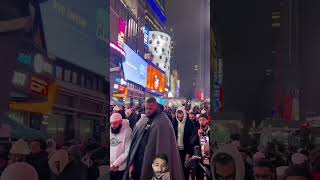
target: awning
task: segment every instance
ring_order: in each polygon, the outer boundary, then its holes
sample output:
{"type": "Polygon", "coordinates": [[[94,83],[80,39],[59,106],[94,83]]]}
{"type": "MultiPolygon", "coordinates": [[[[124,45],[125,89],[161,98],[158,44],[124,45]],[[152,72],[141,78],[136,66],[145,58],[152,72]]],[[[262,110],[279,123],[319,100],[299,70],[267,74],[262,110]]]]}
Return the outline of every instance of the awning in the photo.
{"type": "Polygon", "coordinates": [[[19,138],[26,139],[45,139],[46,137],[46,135],[45,135],[38,130],[30,128],[20,124],[13,119],[9,118],[4,119],[3,124],[6,124],[10,126],[11,130],[11,138],[14,139],[21,139],[19,138]]]}

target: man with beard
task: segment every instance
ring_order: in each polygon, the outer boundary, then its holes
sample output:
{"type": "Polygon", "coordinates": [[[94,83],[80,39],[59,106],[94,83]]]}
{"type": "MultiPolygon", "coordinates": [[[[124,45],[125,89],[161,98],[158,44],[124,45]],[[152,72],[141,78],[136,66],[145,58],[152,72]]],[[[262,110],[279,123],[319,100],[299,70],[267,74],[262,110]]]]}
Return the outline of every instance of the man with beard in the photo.
{"type": "Polygon", "coordinates": [[[119,113],[115,113],[111,115],[110,120],[111,127],[110,130],[110,171],[111,171],[110,175],[111,179],[118,180],[122,180],[124,172],[127,166],[126,165],[128,155],[130,148],[132,131],[127,120],[123,120],[121,115],[119,113]]]}
{"type": "Polygon", "coordinates": [[[198,130],[200,127],[200,125],[198,121],[197,120],[196,113],[192,110],[190,110],[189,113],[189,118],[193,125],[195,130],[198,130]]]}
{"type": "Polygon", "coordinates": [[[160,107],[155,98],[149,98],[146,102],[146,116],[144,116],[139,120],[133,133],[133,138],[132,143],[129,154],[128,161],[128,167],[125,173],[123,180],[133,179],[136,180],[141,180],[139,179],[147,180],[152,178],[154,174],[153,173],[152,165],[154,158],[157,154],[166,154],[168,157],[168,169],[170,173],[170,179],[175,179],[180,180],[184,179],[181,163],[176,140],[175,135],[172,124],[167,115],[160,107]]]}
{"type": "MultiPolygon", "coordinates": [[[[210,150],[209,141],[206,140],[205,137],[210,136],[210,128],[208,122],[208,116],[205,114],[201,114],[199,117],[199,121],[200,127],[197,131],[197,135],[196,135],[192,138],[191,143],[194,146],[200,146],[202,151],[202,156],[207,157],[205,158],[210,158],[210,150]]],[[[196,179],[203,179],[204,177],[204,171],[199,165],[198,168],[196,170],[196,179]]],[[[207,164],[209,163],[202,162],[204,166],[210,169],[210,166],[207,164]]]]}

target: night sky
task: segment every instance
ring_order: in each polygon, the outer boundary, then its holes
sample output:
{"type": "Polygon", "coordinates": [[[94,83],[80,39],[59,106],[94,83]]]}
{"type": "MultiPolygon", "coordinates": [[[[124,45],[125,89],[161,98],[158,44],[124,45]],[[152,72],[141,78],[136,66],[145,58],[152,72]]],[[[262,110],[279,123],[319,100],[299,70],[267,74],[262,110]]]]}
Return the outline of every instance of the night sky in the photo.
{"type": "Polygon", "coordinates": [[[200,6],[198,0],[166,0],[166,5],[168,24],[169,27],[173,27],[175,32],[175,36],[174,38],[176,45],[175,53],[178,71],[180,73],[181,87],[181,96],[189,98],[194,96],[194,89],[192,83],[192,76],[194,61],[199,58],[200,54],[200,49],[199,45],[200,37],[196,35],[200,33],[199,26],[201,22],[200,17],[200,6]]]}

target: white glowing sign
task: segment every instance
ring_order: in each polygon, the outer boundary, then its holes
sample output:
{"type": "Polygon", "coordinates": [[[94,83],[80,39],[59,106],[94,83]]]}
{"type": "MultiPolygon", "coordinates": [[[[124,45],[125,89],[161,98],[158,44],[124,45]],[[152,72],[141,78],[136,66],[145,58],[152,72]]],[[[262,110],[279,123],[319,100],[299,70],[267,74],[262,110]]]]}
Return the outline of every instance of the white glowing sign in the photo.
{"type": "Polygon", "coordinates": [[[19,72],[14,71],[12,82],[14,85],[20,86],[24,86],[26,84],[26,80],[27,78],[26,74],[19,72]]]}
{"type": "Polygon", "coordinates": [[[34,71],[35,69],[36,73],[41,73],[45,72],[46,73],[53,74],[53,66],[50,64],[46,62],[45,62],[44,58],[45,57],[40,54],[36,54],[34,57],[34,62],[33,67],[34,65],[34,71]]]}
{"type": "Polygon", "coordinates": [[[124,56],[126,56],[126,54],[124,50],[113,43],[110,42],[110,47],[114,49],[124,56]]]}

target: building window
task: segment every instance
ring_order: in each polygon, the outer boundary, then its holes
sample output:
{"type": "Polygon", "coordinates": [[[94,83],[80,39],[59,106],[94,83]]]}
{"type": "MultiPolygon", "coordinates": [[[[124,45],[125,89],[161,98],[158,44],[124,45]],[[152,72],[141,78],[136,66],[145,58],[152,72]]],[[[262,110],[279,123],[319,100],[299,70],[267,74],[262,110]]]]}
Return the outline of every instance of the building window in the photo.
{"type": "Polygon", "coordinates": [[[87,89],[91,89],[92,87],[92,79],[89,77],[87,77],[86,80],[86,87],[87,89]]]}
{"type": "Polygon", "coordinates": [[[165,51],[163,47],[162,50],[163,54],[165,51]]]}
{"type": "Polygon", "coordinates": [[[97,80],[98,79],[94,78],[92,80],[92,86],[93,90],[97,90],[97,80]]]}
{"type": "Polygon", "coordinates": [[[75,72],[73,72],[72,75],[72,83],[74,84],[78,84],[78,74],[75,72]]]}
{"type": "Polygon", "coordinates": [[[158,57],[162,60],[162,56],[158,57]]]}
{"type": "Polygon", "coordinates": [[[62,80],[63,72],[63,68],[60,66],[56,66],[56,78],[62,80]]]}
{"type": "Polygon", "coordinates": [[[158,46],[160,43],[160,41],[157,41],[158,46]]]}
{"type": "Polygon", "coordinates": [[[156,63],[157,66],[159,66],[159,63],[156,63]]]}
{"type": "Polygon", "coordinates": [[[152,40],[151,41],[150,39],[149,44],[152,44],[152,40]]]}
{"type": "Polygon", "coordinates": [[[81,80],[81,87],[85,87],[85,77],[82,73],[81,80]]]}
{"type": "Polygon", "coordinates": [[[157,51],[157,47],[155,47],[154,50],[157,51]]]}
{"type": "Polygon", "coordinates": [[[64,74],[64,81],[69,82],[71,81],[71,70],[67,69],[65,69],[64,74]]]}
{"type": "Polygon", "coordinates": [[[163,35],[160,35],[161,39],[163,39],[163,35]]]}
{"type": "Polygon", "coordinates": [[[101,92],[103,91],[103,80],[101,79],[99,79],[98,84],[98,91],[101,92]]]}

